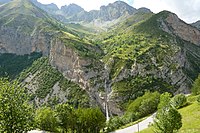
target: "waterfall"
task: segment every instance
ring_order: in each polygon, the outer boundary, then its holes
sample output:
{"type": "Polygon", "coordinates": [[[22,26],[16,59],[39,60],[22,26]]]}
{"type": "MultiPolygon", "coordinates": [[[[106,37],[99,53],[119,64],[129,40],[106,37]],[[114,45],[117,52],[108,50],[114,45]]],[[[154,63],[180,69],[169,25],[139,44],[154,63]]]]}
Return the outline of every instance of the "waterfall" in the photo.
{"type": "Polygon", "coordinates": [[[106,117],[106,121],[109,121],[109,113],[108,100],[108,86],[106,78],[105,81],[105,107],[106,117]]]}
{"type": "Polygon", "coordinates": [[[108,101],[109,103],[109,96],[110,88],[111,84],[110,86],[109,73],[109,71],[107,66],[106,63],[104,67],[105,71],[105,82],[104,86],[105,90],[105,99],[104,97],[105,101],[105,109],[106,117],[106,121],[109,121],[110,117],[109,112],[109,106],[108,101]]]}

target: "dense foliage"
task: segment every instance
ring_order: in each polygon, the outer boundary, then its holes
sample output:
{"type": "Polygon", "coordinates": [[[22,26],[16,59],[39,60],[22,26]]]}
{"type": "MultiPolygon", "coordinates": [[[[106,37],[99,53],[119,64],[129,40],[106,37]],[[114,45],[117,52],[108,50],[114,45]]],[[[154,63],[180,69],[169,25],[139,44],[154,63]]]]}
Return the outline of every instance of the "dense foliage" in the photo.
{"type": "Polygon", "coordinates": [[[75,109],[71,106],[67,104],[60,104],[58,105],[57,105],[55,110],[52,109],[47,107],[43,108],[42,108],[37,111],[36,118],[37,127],[40,129],[52,132],[59,132],[66,133],[70,132],[87,133],[91,132],[94,133],[99,133],[102,128],[104,128],[105,124],[105,117],[103,113],[97,108],[81,108],[75,109]]]}
{"type": "Polygon", "coordinates": [[[57,130],[58,124],[57,119],[55,113],[51,108],[47,107],[42,107],[44,108],[41,108],[37,110],[35,120],[37,128],[41,129],[42,130],[54,132],[58,131],[57,130]]]}
{"type": "Polygon", "coordinates": [[[158,109],[161,109],[165,107],[166,106],[168,106],[171,100],[172,95],[170,93],[166,92],[162,94],[161,93],[160,100],[160,101],[158,105],[158,109]]]}
{"type": "Polygon", "coordinates": [[[106,130],[110,131],[113,131],[126,124],[137,120],[150,114],[154,113],[157,109],[158,103],[159,103],[160,95],[158,92],[152,92],[154,93],[148,92],[147,92],[142,96],[137,98],[137,99],[130,103],[130,104],[127,109],[126,114],[121,117],[114,117],[110,119],[107,126],[109,128],[106,130]]]}
{"type": "Polygon", "coordinates": [[[186,105],[187,103],[187,99],[185,95],[183,94],[179,94],[175,96],[174,96],[171,101],[171,105],[176,108],[178,109],[186,105]]]}
{"type": "Polygon", "coordinates": [[[5,79],[0,79],[0,132],[5,133],[23,133],[24,131],[28,131],[33,128],[34,120],[34,115],[33,117],[34,112],[32,107],[29,103],[28,105],[28,98],[26,93],[25,92],[24,88],[20,87],[16,81],[13,81],[12,83],[5,79]]]}
{"type": "Polygon", "coordinates": [[[137,119],[145,116],[149,114],[154,113],[157,109],[158,104],[159,102],[160,94],[157,92],[152,93],[150,92],[146,92],[143,96],[139,97],[129,105],[127,109],[127,113],[129,113],[134,114],[132,115],[136,117],[132,119],[137,119]]]}
{"type": "Polygon", "coordinates": [[[192,93],[195,95],[199,95],[200,93],[200,74],[197,79],[194,81],[192,89],[192,93]]]}
{"type": "Polygon", "coordinates": [[[157,112],[156,117],[154,121],[154,132],[157,133],[175,133],[182,127],[182,123],[181,119],[182,119],[181,115],[175,108],[171,106],[166,106],[168,107],[165,107],[161,109],[157,112]]]}
{"type": "Polygon", "coordinates": [[[68,104],[59,104],[53,109],[49,107],[43,107],[36,109],[36,114],[33,108],[28,102],[27,104],[29,98],[27,96],[24,89],[15,81],[11,82],[5,79],[0,79],[0,132],[11,133],[23,133],[24,131],[28,131],[34,128],[35,126],[40,129],[52,132],[62,132],[68,133],[66,132],[72,131],[82,133],[89,133],[87,132],[99,133],[101,129],[105,127],[105,117],[101,110],[97,108],[80,108],[76,109],[68,104]]]}
{"type": "Polygon", "coordinates": [[[8,77],[12,79],[16,78],[23,70],[31,66],[34,61],[40,57],[41,57],[41,53],[33,53],[29,55],[18,55],[6,53],[4,54],[0,54],[0,77],[8,77]]]}
{"type": "Polygon", "coordinates": [[[154,125],[153,123],[154,131],[156,133],[174,133],[178,131],[182,126],[182,122],[181,119],[182,119],[181,115],[177,110],[177,108],[179,108],[185,105],[187,100],[185,96],[186,95],[181,94],[174,96],[171,100],[171,94],[167,93],[163,93],[160,97],[160,102],[158,106],[158,110],[156,114],[156,116],[154,120],[154,125]]]}

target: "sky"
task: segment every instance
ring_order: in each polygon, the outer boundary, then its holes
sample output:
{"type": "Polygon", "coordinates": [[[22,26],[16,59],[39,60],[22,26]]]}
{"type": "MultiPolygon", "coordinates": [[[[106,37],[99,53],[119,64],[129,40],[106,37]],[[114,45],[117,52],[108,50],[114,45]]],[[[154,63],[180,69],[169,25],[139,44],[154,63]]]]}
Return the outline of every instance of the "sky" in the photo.
{"type": "MultiPolygon", "coordinates": [[[[145,7],[149,8],[149,9],[155,13],[157,13],[163,10],[167,10],[176,13],[180,18],[188,23],[197,22],[195,21],[200,20],[200,0],[122,0],[120,1],[124,1],[130,5],[136,8],[145,7]]],[[[47,4],[54,3],[59,7],[63,6],[64,5],[68,5],[72,3],[74,3],[82,7],[87,11],[93,10],[94,9],[98,9],[103,5],[107,5],[116,1],[117,0],[37,0],[40,2],[44,4],[47,4]]]]}

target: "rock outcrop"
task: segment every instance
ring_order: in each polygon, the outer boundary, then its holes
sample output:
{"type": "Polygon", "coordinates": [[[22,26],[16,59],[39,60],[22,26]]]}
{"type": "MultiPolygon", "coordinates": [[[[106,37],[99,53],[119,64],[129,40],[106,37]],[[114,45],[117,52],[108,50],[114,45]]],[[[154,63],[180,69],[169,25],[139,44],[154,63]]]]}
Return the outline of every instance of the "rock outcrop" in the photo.
{"type": "Polygon", "coordinates": [[[33,52],[42,52],[44,56],[45,55],[48,56],[49,54],[50,36],[48,36],[41,32],[42,33],[37,32],[34,36],[31,36],[27,34],[20,33],[16,30],[18,29],[13,29],[9,27],[5,27],[3,26],[1,27],[0,28],[0,49],[1,53],[14,53],[20,55],[29,54],[33,52]]]}
{"type": "Polygon", "coordinates": [[[191,24],[193,26],[200,30],[200,20],[196,22],[191,24]]]}
{"type": "Polygon", "coordinates": [[[178,18],[177,15],[171,13],[166,19],[167,23],[172,29],[171,31],[175,33],[174,34],[185,40],[197,45],[200,46],[200,31],[197,29],[188,24],[187,24],[178,18]]]}
{"type": "MultiPolygon", "coordinates": [[[[139,34],[135,39],[129,42],[129,35],[127,40],[124,35],[125,34],[137,34],[128,30],[122,34],[117,32],[116,31],[118,38],[112,40],[112,37],[116,37],[116,35],[109,36],[107,39],[111,38],[113,50],[117,48],[115,43],[130,44],[125,46],[128,52],[134,51],[135,61],[128,58],[132,55],[129,55],[123,60],[124,55],[121,55],[121,58],[116,59],[112,54],[117,51],[117,50],[112,53],[103,53],[109,55],[108,64],[100,60],[101,57],[97,58],[96,54],[100,53],[101,49],[97,46],[92,44],[86,39],[80,39],[77,35],[64,31],[60,28],[56,29],[55,22],[57,21],[48,16],[45,12],[40,10],[27,0],[15,0],[18,4],[19,9],[9,4],[0,6],[0,11],[10,11],[8,12],[0,12],[0,53],[13,53],[20,55],[29,54],[33,52],[40,52],[47,57],[52,67],[57,69],[69,81],[78,84],[81,89],[86,90],[92,100],[104,110],[107,103],[110,113],[119,115],[123,114],[123,110],[119,106],[118,102],[124,102],[124,99],[129,100],[127,96],[129,92],[123,91],[124,95],[122,97],[118,92],[113,89],[116,84],[122,82],[129,83],[138,77],[141,78],[139,82],[144,79],[145,85],[154,91],[160,89],[159,87],[163,87],[162,89],[173,87],[177,90],[164,90],[174,93],[180,93],[178,92],[188,93],[192,81],[189,72],[197,73],[196,68],[199,68],[200,31],[197,29],[183,22],[174,14],[170,14],[163,20],[156,20],[154,24],[158,21],[162,24],[157,26],[174,37],[178,36],[181,41],[174,39],[164,43],[163,38],[158,38],[159,42],[154,40],[150,37],[143,36],[139,34]],[[129,46],[138,44],[141,47],[134,47],[129,51],[129,46]],[[16,13],[18,15],[13,18],[12,14],[16,13]],[[117,71],[119,71],[115,76],[111,75],[117,71]],[[27,2],[22,8],[23,2],[27,2]],[[110,63],[113,65],[106,66],[110,63]],[[149,39],[145,41],[145,37],[149,39]],[[125,60],[127,63],[122,62],[125,60]],[[193,61],[193,59],[198,61],[193,61]]],[[[90,22],[99,19],[102,21],[111,21],[120,18],[121,16],[132,15],[138,11],[150,13],[150,11],[144,8],[137,10],[125,3],[120,1],[114,3],[107,6],[102,6],[99,11],[84,12],[81,8],[74,5],[72,10],[80,10],[67,20],[74,21],[81,21],[90,22]]],[[[61,102],[65,102],[67,95],[61,88],[57,80],[52,87],[50,93],[46,96],[41,98],[35,97],[36,104],[43,103],[51,97],[57,96],[61,98],[61,102]]],[[[24,81],[27,87],[34,93],[37,91],[39,81],[29,84],[33,79],[37,79],[37,74],[41,72],[30,73],[24,81]]],[[[140,87],[136,86],[140,96],[145,90],[140,91],[140,87]]],[[[50,9],[56,12],[57,8],[52,4],[50,9]]],[[[64,11],[71,14],[71,6],[70,10],[64,11]]],[[[128,26],[133,27],[133,25],[128,26]]]]}

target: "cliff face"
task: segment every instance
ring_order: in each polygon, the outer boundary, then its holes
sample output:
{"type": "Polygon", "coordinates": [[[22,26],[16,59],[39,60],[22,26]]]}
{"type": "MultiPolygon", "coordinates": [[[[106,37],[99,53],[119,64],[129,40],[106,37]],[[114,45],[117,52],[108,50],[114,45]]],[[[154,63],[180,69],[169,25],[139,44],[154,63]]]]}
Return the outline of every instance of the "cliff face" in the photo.
{"type": "Polygon", "coordinates": [[[196,22],[191,24],[193,26],[200,30],[200,20],[196,22]]]}
{"type": "MultiPolygon", "coordinates": [[[[105,92],[104,84],[105,86],[105,82],[104,82],[108,75],[106,75],[106,71],[104,68],[104,63],[101,62],[97,60],[90,58],[84,58],[80,56],[79,55],[75,50],[67,46],[67,43],[63,43],[62,41],[58,39],[54,39],[51,44],[50,54],[49,59],[52,66],[56,67],[63,75],[67,79],[76,83],[83,89],[87,91],[90,96],[91,100],[95,102],[92,103],[98,105],[103,111],[105,108],[105,95],[107,94],[102,94],[101,91],[105,92]]],[[[114,102],[112,106],[110,107],[114,109],[111,112],[114,114],[118,114],[122,113],[117,107],[116,103],[114,102]]]]}
{"type": "MultiPolygon", "coordinates": [[[[138,25],[136,23],[143,20],[143,16],[139,16],[137,21],[130,20],[121,24],[123,28],[117,27],[117,28],[105,33],[105,38],[97,45],[92,44],[87,38],[81,39],[77,34],[69,33],[64,27],[58,28],[59,23],[51,18],[45,13],[26,0],[15,0],[19,6],[25,2],[27,7],[23,6],[19,9],[12,5],[12,2],[6,5],[0,6],[0,11],[7,10],[4,12],[0,12],[0,53],[13,53],[19,55],[29,54],[33,52],[41,52],[45,57],[33,64],[31,68],[22,73],[20,78],[29,91],[33,95],[32,99],[38,106],[45,103],[54,101],[59,102],[65,102],[74,99],[76,103],[81,104],[84,98],[93,105],[97,105],[104,110],[106,102],[108,104],[110,113],[119,115],[123,114],[123,110],[126,103],[142,95],[147,90],[153,91],[177,93],[181,92],[186,93],[190,92],[190,88],[192,81],[200,71],[200,46],[200,31],[182,21],[175,14],[168,14],[165,19],[157,18],[155,14],[143,23],[140,23],[143,29],[149,28],[155,28],[151,34],[146,34],[134,32],[138,25]],[[160,33],[155,38],[154,33],[160,33]],[[101,54],[102,48],[105,53],[101,54]],[[16,14],[10,12],[14,10],[16,14]],[[26,11],[24,14],[21,10],[26,11]]],[[[101,8],[101,16],[102,20],[115,19],[127,13],[136,12],[132,7],[131,10],[127,4],[119,5],[122,3],[118,2],[101,8]],[[116,11],[118,7],[122,7],[122,14],[108,14],[113,7],[116,11]]],[[[143,8],[141,12],[149,12],[149,10],[143,8]]],[[[97,36],[101,39],[101,34],[97,36]]]]}
{"type": "Polygon", "coordinates": [[[14,53],[20,55],[29,54],[33,52],[42,52],[44,56],[45,55],[49,55],[50,46],[49,48],[50,42],[50,36],[43,35],[45,34],[43,33],[36,32],[38,33],[36,33],[32,36],[28,34],[24,34],[17,31],[17,29],[13,29],[9,27],[5,27],[3,26],[1,27],[0,28],[0,52],[3,53],[14,53]]]}
{"type": "Polygon", "coordinates": [[[200,31],[196,28],[192,27],[191,25],[187,24],[178,18],[177,15],[173,14],[170,14],[166,19],[167,24],[172,28],[171,31],[175,33],[174,34],[185,40],[197,45],[200,46],[200,31]]]}

